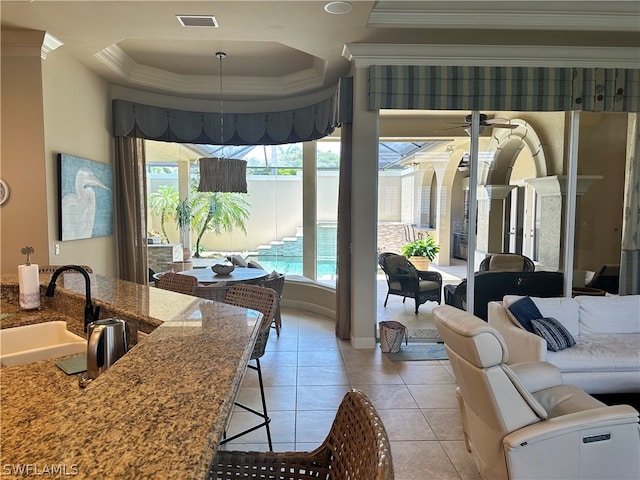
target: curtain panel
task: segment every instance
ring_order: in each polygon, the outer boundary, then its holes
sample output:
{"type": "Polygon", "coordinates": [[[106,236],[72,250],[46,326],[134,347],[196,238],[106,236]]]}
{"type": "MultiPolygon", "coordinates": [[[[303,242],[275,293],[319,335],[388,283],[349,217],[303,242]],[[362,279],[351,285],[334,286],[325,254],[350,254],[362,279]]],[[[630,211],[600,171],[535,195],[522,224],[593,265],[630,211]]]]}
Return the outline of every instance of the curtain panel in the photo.
{"type": "Polygon", "coordinates": [[[640,70],[632,69],[518,67],[395,66],[370,66],[369,71],[369,109],[481,110],[530,111],[569,111],[573,110],[596,111],[634,112],[640,111],[640,70]]]}
{"type": "Polygon", "coordinates": [[[336,266],[337,270],[336,287],[336,336],[342,340],[349,340],[351,329],[351,277],[352,211],[351,187],[353,175],[352,163],[353,153],[352,125],[353,119],[353,77],[347,77],[340,80],[339,93],[342,126],[341,131],[341,149],[338,196],[337,235],[337,257],[336,266]]]}
{"type": "Polygon", "coordinates": [[[222,145],[271,145],[310,141],[324,137],[332,133],[339,124],[338,92],[321,102],[305,107],[287,111],[260,113],[223,113],[223,128],[221,128],[220,113],[187,111],[141,104],[117,99],[113,100],[113,129],[115,137],[132,137],[180,143],[192,143],[222,145]]]}
{"type": "Polygon", "coordinates": [[[628,130],[628,137],[636,140],[629,142],[630,147],[627,153],[624,198],[624,211],[622,233],[622,243],[620,277],[620,295],[640,294],[640,147],[640,137],[639,114],[630,115],[628,130]]]}
{"type": "Polygon", "coordinates": [[[146,181],[145,152],[143,140],[134,138],[115,137],[115,187],[116,237],[118,256],[118,266],[119,278],[144,285],[148,283],[148,270],[146,232],[146,181]]]}

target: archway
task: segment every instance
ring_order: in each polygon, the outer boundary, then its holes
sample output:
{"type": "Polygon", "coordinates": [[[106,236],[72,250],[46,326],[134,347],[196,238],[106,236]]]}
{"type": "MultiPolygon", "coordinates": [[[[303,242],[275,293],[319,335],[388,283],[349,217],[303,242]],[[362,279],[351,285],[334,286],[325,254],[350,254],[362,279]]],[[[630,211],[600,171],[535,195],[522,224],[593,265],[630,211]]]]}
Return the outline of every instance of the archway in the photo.
{"type": "Polygon", "coordinates": [[[509,185],[513,187],[503,200],[503,218],[501,231],[492,231],[488,233],[495,241],[498,234],[501,238],[502,251],[506,251],[523,254],[533,259],[537,259],[536,234],[535,190],[524,180],[547,175],[547,168],[545,156],[540,141],[532,125],[523,120],[514,119],[509,122],[519,126],[514,130],[496,129],[486,150],[494,153],[493,160],[482,177],[484,185],[509,185]]]}

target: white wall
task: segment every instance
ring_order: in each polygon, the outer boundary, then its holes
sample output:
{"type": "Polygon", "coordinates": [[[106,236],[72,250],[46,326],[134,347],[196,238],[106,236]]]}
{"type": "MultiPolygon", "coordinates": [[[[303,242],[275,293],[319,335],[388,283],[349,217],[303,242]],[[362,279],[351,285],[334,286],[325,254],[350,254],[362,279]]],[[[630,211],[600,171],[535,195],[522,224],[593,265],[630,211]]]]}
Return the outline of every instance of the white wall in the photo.
{"type": "MultiPolygon", "coordinates": [[[[204,234],[202,245],[206,250],[254,251],[258,245],[267,244],[275,240],[280,240],[284,237],[293,237],[302,226],[302,175],[293,176],[264,176],[256,175],[247,177],[248,191],[248,201],[251,205],[249,218],[246,223],[247,234],[237,229],[230,233],[224,233],[218,236],[212,233],[204,234]]],[[[337,213],[338,172],[320,172],[318,179],[318,222],[335,222],[337,213]]],[[[161,177],[149,177],[149,195],[160,185],[174,185],[177,189],[177,178],[161,177]]],[[[179,232],[174,221],[170,219],[165,226],[170,242],[180,243],[179,232]]],[[[160,221],[158,216],[152,214],[149,226],[160,230],[160,221]]],[[[192,233],[194,245],[196,232],[192,233]]]]}
{"type": "Polygon", "coordinates": [[[86,264],[91,266],[96,273],[117,277],[117,266],[115,234],[115,214],[114,217],[114,234],[106,237],[60,242],[58,238],[58,198],[56,157],[58,153],[65,153],[103,163],[113,165],[113,139],[111,135],[111,107],[108,97],[108,85],[95,74],[66,54],[63,46],[48,54],[47,60],[43,62],[43,89],[45,129],[45,162],[47,174],[47,202],[50,264],[86,264]],[[55,254],[55,244],[60,246],[60,255],[55,254]]]}
{"type": "Polygon", "coordinates": [[[94,74],[66,54],[64,45],[48,53],[44,61],[40,55],[44,32],[30,31],[18,31],[2,30],[2,177],[10,184],[11,198],[2,208],[2,271],[8,273],[17,273],[17,265],[25,260],[19,249],[25,246],[33,246],[36,251],[31,261],[40,264],[67,264],[74,263],[90,265],[98,273],[116,277],[115,236],[58,243],[57,215],[58,195],[56,157],[59,152],[67,153],[112,165],[113,151],[110,130],[111,121],[110,104],[107,85],[94,74]],[[60,255],[55,255],[55,244],[60,244],[60,255]]]}

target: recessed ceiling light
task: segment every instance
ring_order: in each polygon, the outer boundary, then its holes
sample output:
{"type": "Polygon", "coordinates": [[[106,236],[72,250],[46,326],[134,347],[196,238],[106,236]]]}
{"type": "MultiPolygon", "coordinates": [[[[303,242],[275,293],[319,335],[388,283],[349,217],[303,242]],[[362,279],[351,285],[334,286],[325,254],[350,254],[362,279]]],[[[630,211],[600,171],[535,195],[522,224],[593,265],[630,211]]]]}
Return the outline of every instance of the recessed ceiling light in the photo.
{"type": "Polygon", "coordinates": [[[352,3],[345,1],[333,1],[328,3],[324,7],[325,11],[331,14],[346,14],[351,12],[352,8],[352,3]]]}

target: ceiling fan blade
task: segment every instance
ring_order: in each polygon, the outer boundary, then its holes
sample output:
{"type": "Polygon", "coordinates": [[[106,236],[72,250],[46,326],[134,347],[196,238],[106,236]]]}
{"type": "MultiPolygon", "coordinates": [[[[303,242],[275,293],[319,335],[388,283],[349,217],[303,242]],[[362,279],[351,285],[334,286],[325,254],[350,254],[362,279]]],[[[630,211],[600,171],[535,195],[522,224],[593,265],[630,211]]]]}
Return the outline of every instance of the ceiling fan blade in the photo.
{"type": "Polygon", "coordinates": [[[511,124],[506,124],[492,123],[486,125],[487,127],[492,128],[512,129],[516,129],[518,126],[519,125],[511,124]]]}
{"type": "Polygon", "coordinates": [[[440,129],[433,132],[436,133],[453,130],[457,129],[464,128],[468,127],[468,125],[458,125],[454,127],[444,128],[446,129],[440,129]]]}
{"type": "Polygon", "coordinates": [[[509,123],[509,120],[504,118],[500,118],[496,117],[497,118],[487,119],[484,123],[490,124],[497,123],[509,123]]]}

